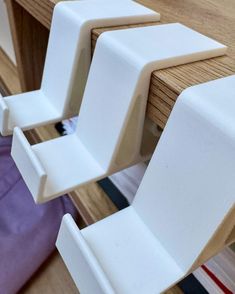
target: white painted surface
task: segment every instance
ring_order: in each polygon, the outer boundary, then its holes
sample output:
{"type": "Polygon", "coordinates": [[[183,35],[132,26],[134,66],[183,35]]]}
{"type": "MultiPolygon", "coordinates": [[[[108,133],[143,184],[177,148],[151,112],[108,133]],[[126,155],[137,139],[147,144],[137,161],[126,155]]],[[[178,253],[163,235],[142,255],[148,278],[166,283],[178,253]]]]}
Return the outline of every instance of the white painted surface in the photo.
{"type": "Polygon", "coordinates": [[[105,290],[101,293],[109,294],[113,293],[118,294],[154,294],[159,293],[182,277],[183,272],[164,248],[149,230],[138,216],[131,206],[85,229],[80,232],[75,223],[70,215],[65,215],[57,242],[57,246],[81,294],[86,293],[92,294],[97,293],[89,291],[90,286],[99,283],[98,289],[102,288],[102,283],[100,283],[97,276],[104,275],[107,285],[111,285],[111,289],[105,290]],[[92,261],[89,255],[83,253],[82,245],[92,253],[92,261]],[[88,272],[88,268],[90,272],[96,271],[100,274],[95,276],[90,274],[84,275],[84,271],[88,272]],[[87,266],[83,266],[84,258],[87,266]],[[70,237],[67,236],[70,231],[70,237]]]}
{"type": "Polygon", "coordinates": [[[188,270],[198,255],[215,232],[224,218],[235,203],[235,106],[235,74],[233,76],[192,87],[185,90],[178,99],[158,144],[156,151],[149,165],[137,194],[132,204],[141,217],[171,255],[175,257],[178,263],[184,270],[188,270]]]}

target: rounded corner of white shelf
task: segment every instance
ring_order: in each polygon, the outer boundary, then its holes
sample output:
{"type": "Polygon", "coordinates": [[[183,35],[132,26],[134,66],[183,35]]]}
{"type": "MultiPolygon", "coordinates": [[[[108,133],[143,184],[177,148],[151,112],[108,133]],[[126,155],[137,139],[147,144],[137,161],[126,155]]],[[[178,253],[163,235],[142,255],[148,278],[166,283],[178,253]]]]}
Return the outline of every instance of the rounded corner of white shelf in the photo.
{"type": "Polygon", "coordinates": [[[66,265],[70,270],[70,272],[77,287],[80,289],[81,293],[85,292],[83,293],[115,294],[115,293],[99,263],[89,246],[75,222],[70,214],[66,214],[63,218],[61,224],[56,243],[56,246],[60,253],[66,265]],[[79,270],[79,264],[83,267],[82,271],[79,270]],[[69,245],[70,250],[67,249],[69,245]]]}
{"type": "Polygon", "coordinates": [[[35,127],[40,125],[42,121],[46,124],[60,119],[60,115],[53,106],[49,103],[41,90],[37,90],[33,91],[0,98],[0,131],[2,135],[9,135],[13,133],[14,127],[19,127],[25,130],[30,128],[35,127]]]}
{"type": "Polygon", "coordinates": [[[48,201],[72,190],[79,186],[100,178],[106,173],[104,171],[84,147],[75,134],[68,135],[31,146],[21,129],[17,127],[14,130],[11,154],[16,164],[36,203],[40,203],[48,201]],[[60,151],[66,151],[62,155],[60,151]]]}
{"type": "Polygon", "coordinates": [[[24,134],[20,128],[16,127],[14,129],[12,147],[11,154],[16,164],[16,165],[20,172],[30,191],[31,192],[36,203],[40,203],[44,201],[42,197],[45,184],[47,177],[46,173],[41,163],[35,154],[32,148],[24,134]]]}

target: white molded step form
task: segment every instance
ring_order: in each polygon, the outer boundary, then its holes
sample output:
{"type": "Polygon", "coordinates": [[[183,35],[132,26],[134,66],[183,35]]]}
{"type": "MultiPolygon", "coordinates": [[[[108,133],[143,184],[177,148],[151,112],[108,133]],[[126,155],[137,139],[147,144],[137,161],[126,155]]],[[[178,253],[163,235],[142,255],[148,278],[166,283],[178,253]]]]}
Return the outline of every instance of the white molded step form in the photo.
{"type": "Polygon", "coordinates": [[[67,1],[61,2],[56,5],[54,10],[47,53],[43,75],[41,89],[39,90],[3,98],[0,101],[0,132],[4,135],[8,135],[12,133],[15,125],[25,130],[73,116],[78,114],[89,69],[91,60],[91,30],[98,27],[149,22],[160,20],[160,15],[156,12],[151,10],[135,2],[128,0],[123,1],[101,0],[87,0],[85,1],[67,1]]]}
{"type": "Polygon", "coordinates": [[[178,99],[151,160],[132,205],[125,209],[80,231],[70,215],[64,216],[57,241],[57,246],[73,278],[81,293],[92,294],[92,286],[100,289],[97,293],[108,294],[112,293],[129,294],[153,294],[160,293],[166,290],[189,273],[195,262],[235,204],[235,102],[234,98],[235,88],[235,75],[230,77],[214,81],[189,88],[182,93],[178,99]]]}
{"type": "MultiPolygon", "coordinates": [[[[168,24],[107,32],[102,34],[98,40],[89,75],[80,112],[78,125],[76,133],[61,138],[30,146],[20,129],[16,128],[13,139],[12,155],[20,171],[36,202],[41,202],[49,200],[88,182],[99,179],[142,160],[148,159],[152,153],[140,154],[149,86],[152,71],[223,54],[227,50],[225,46],[194,31],[180,24],[168,24]]],[[[154,144],[156,139],[153,135],[147,142],[154,144]]]]}

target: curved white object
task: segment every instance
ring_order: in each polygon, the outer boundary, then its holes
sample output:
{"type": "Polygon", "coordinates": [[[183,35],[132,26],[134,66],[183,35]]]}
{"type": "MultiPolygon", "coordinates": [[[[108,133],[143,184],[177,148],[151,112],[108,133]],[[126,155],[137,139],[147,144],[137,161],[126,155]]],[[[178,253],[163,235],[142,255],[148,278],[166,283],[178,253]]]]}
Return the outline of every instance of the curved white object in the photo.
{"type": "Polygon", "coordinates": [[[98,40],[89,75],[80,112],[78,125],[76,133],[61,138],[30,146],[19,128],[14,131],[12,155],[36,202],[41,202],[49,200],[88,182],[99,179],[142,160],[148,159],[156,144],[156,138],[149,132],[147,140],[143,144],[147,147],[145,152],[141,151],[146,106],[151,74],[153,70],[160,69],[224,54],[226,47],[217,42],[198,33],[180,24],[169,24],[121,30],[104,33],[98,40]]]}
{"type": "Polygon", "coordinates": [[[158,13],[130,0],[121,1],[103,0],[88,0],[84,1],[66,1],[58,3],[55,7],[52,22],[41,88],[40,90],[2,98],[0,102],[0,131],[2,135],[8,135],[12,133],[15,125],[25,130],[64,119],[78,114],[83,95],[91,60],[91,30],[97,27],[134,24],[154,21],[158,21],[161,17],[158,13]]]}
{"type": "MultiPolygon", "coordinates": [[[[229,77],[192,87],[187,89],[180,95],[172,112],[142,181],[139,189],[131,206],[100,221],[80,231],[69,214],[64,216],[57,241],[57,246],[75,282],[81,293],[93,294],[92,287],[97,285],[98,293],[107,294],[113,293],[118,294],[154,294],[163,292],[187,275],[197,263],[199,258],[210,241],[219,229],[223,230],[222,223],[235,207],[235,101],[234,97],[235,89],[235,75],[229,77]]],[[[204,263],[203,257],[200,261],[204,263]]]]}

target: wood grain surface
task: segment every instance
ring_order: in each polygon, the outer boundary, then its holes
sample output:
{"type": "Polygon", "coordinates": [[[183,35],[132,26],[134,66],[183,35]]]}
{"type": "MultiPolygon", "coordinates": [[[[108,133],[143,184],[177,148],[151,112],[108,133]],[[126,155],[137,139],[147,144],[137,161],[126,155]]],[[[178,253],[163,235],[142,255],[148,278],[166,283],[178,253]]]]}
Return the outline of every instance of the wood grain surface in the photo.
{"type": "Polygon", "coordinates": [[[11,93],[16,94],[21,92],[21,88],[18,76],[17,68],[16,67],[6,54],[0,46],[0,78],[1,90],[5,93],[11,93]]]}
{"type": "MultiPolygon", "coordinates": [[[[40,87],[46,52],[49,34],[49,30],[42,25],[30,14],[20,5],[16,2],[11,0],[6,1],[13,39],[15,48],[18,69],[21,86],[23,91],[30,91],[36,89],[40,87]]],[[[35,3],[32,0],[31,3],[35,3]]]]}

